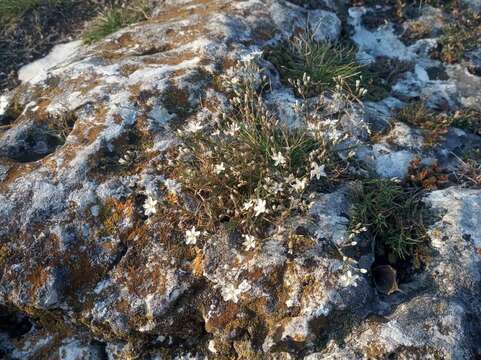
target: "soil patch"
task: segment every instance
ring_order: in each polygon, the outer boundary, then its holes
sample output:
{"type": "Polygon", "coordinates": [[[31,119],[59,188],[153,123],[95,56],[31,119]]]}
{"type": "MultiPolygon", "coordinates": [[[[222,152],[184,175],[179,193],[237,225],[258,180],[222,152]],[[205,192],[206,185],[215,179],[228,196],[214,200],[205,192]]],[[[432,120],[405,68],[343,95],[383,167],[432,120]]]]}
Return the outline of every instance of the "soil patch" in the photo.
{"type": "Polygon", "coordinates": [[[0,91],[13,88],[18,85],[17,71],[23,66],[46,55],[52,47],[60,43],[71,40],[79,35],[85,22],[95,16],[103,9],[109,6],[114,6],[115,0],[74,0],[56,1],[40,0],[37,6],[30,8],[21,16],[0,22],[0,91]]]}

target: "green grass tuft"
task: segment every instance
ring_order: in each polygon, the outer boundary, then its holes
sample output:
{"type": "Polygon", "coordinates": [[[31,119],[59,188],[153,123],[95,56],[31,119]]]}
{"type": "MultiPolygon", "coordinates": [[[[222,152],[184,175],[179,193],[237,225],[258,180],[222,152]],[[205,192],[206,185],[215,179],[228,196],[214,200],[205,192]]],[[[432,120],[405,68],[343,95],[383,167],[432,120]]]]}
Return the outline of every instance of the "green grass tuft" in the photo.
{"type": "Polygon", "coordinates": [[[411,68],[411,64],[380,57],[375,63],[366,66],[357,62],[356,57],[357,50],[354,45],[340,44],[318,41],[313,38],[312,33],[308,30],[304,34],[285,42],[268,52],[267,59],[276,66],[285,82],[291,83],[303,82],[307,76],[310,80],[311,85],[306,94],[301,94],[310,97],[318,95],[325,91],[332,91],[341,87],[343,92],[350,95],[354,100],[364,97],[368,100],[380,100],[388,96],[392,86],[400,75],[411,68]]]}
{"type": "Polygon", "coordinates": [[[124,27],[134,23],[146,20],[149,18],[150,8],[146,0],[133,1],[133,3],[126,7],[118,7],[109,9],[98,16],[96,20],[95,19],[83,36],[83,41],[87,44],[91,44],[96,42],[115,32],[124,27]]]}
{"type": "Polygon", "coordinates": [[[305,73],[311,80],[313,85],[308,96],[314,96],[329,88],[333,88],[336,84],[336,79],[342,78],[353,89],[356,81],[362,73],[362,66],[356,62],[356,53],[354,48],[326,42],[322,42],[316,41],[310,33],[306,32],[305,34],[280,45],[272,50],[268,55],[268,60],[272,62],[279,70],[284,80],[294,80],[302,79],[305,73]]]}
{"type": "Polygon", "coordinates": [[[376,253],[383,252],[385,256],[394,255],[398,258],[403,259],[413,254],[415,247],[421,243],[426,237],[426,231],[424,225],[427,213],[421,201],[421,192],[405,188],[395,181],[374,179],[361,182],[357,188],[352,192],[353,210],[351,221],[351,228],[354,229],[364,225],[370,234],[376,239],[376,253]]]}
{"type": "Polygon", "coordinates": [[[83,39],[85,43],[90,44],[98,41],[115,32],[125,26],[125,22],[122,11],[118,9],[112,9],[107,11],[97,18],[88,31],[84,34],[83,39]]]}

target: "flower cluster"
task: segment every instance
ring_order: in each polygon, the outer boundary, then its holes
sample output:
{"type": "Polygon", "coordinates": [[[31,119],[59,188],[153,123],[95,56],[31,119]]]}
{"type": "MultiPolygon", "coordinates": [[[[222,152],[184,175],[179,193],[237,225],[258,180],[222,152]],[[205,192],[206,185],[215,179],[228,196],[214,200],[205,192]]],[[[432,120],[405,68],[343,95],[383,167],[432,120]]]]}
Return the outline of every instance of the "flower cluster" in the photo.
{"type": "MultiPolygon", "coordinates": [[[[184,213],[181,226],[185,233],[185,244],[196,245],[202,234],[215,234],[221,224],[228,224],[230,229],[242,234],[244,251],[255,251],[257,244],[268,236],[270,229],[282,226],[290,217],[307,214],[310,204],[310,193],[326,187],[345,165],[336,147],[349,136],[342,129],[339,119],[343,114],[339,109],[330,107],[323,97],[314,99],[301,98],[294,108],[302,122],[300,126],[292,127],[280,120],[264,101],[264,94],[269,91],[269,81],[257,63],[262,53],[254,52],[244,56],[237,65],[222,76],[222,88],[229,97],[229,106],[209,119],[191,120],[178,133],[181,144],[170,160],[172,164],[169,176],[172,180],[165,180],[164,184],[169,193],[177,193],[182,189],[182,199],[177,204],[184,213]]],[[[299,87],[310,86],[310,79],[305,77],[299,87]]]]}

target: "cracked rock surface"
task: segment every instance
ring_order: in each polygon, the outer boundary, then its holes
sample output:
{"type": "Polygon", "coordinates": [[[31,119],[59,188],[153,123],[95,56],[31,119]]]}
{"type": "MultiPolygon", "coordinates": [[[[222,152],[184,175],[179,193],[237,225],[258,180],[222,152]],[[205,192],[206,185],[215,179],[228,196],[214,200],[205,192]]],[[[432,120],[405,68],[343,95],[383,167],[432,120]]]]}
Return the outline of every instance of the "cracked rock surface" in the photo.
{"type": "MultiPolygon", "coordinates": [[[[311,210],[314,223],[301,224],[301,228],[315,235],[311,242],[291,246],[279,238],[262,243],[255,252],[242,252],[242,239],[225,229],[194,252],[180,239],[165,241],[175,226],[167,220],[152,222],[144,215],[145,194],[157,194],[164,177],[157,166],[166,151],[177,146],[176,129],[190,121],[201,120],[217,112],[227,100],[215,83],[242,57],[277,44],[311,26],[317,40],[334,41],[346,36],[358,47],[358,59],[370,62],[382,57],[413,63],[381,101],[364,101],[363,110],[351,115],[372,131],[382,130],[375,140],[357,128],[356,160],[374,170],[374,177],[408,179],[412,162],[436,163],[452,172],[458,157],[481,149],[481,134],[452,127],[434,148],[425,148],[426,133],[412,126],[393,119],[392,115],[410,100],[424,98],[429,106],[457,111],[468,106],[481,110],[481,78],[472,69],[479,59],[480,46],[459,63],[447,64],[430,56],[440,37],[435,33],[408,44],[392,21],[374,27],[366,24],[366,13],[380,11],[383,6],[357,6],[349,1],[219,0],[167,0],[156,8],[151,20],[127,27],[92,46],[77,46],[68,57],[42,70],[47,74],[24,82],[15,89],[0,95],[0,126],[0,154],[0,358],[13,359],[362,359],[478,359],[481,355],[481,189],[460,184],[425,192],[424,201],[435,217],[428,227],[430,253],[422,268],[390,296],[378,293],[368,272],[374,260],[369,239],[359,240],[358,251],[346,260],[333,250],[349,236],[350,181],[328,193],[316,193],[311,210]],[[136,154],[127,167],[120,160],[129,152],[136,154]],[[430,75],[432,68],[443,68],[443,79],[430,75]]],[[[294,92],[281,80],[275,66],[263,58],[272,86],[267,102],[287,124],[297,121],[291,109],[296,100],[294,92]]],[[[439,11],[428,5],[422,15],[437,24],[439,11]]],[[[479,12],[479,1],[464,1],[479,12]]]]}

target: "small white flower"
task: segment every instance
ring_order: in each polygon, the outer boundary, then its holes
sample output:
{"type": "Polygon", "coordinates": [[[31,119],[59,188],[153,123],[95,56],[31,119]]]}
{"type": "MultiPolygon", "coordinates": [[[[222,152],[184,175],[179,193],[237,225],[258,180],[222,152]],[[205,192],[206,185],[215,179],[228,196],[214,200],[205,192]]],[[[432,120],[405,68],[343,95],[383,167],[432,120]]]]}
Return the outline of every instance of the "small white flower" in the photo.
{"type": "Polygon", "coordinates": [[[246,211],[250,209],[254,206],[254,202],[253,200],[250,200],[246,201],[243,205],[243,210],[246,211]]]}
{"type": "Polygon", "coordinates": [[[232,284],[229,284],[223,288],[222,289],[222,296],[225,301],[232,301],[235,303],[237,303],[239,299],[239,297],[238,299],[239,294],[236,287],[232,284]]]}
{"type": "Polygon", "coordinates": [[[257,199],[256,202],[256,204],[254,208],[255,214],[255,216],[259,216],[260,214],[265,213],[267,212],[266,205],[267,205],[266,200],[261,199],[257,199]]]}
{"type": "Polygon", "coordinates": [[[307,184],[307,183],[306,179],[299,180],[301,179],[295,179],[293,183],[291,185],[294,190],[298,192],[302,192],[305,188],[307,184]]]}
{"type": "Polygon", "coordinates": [[[327,119],[323,120],[323,125],[328,127],[335,128],[339,122],[338,120],[334,119],[327,119]]]}
{"type": "Polygon", "coordinates": [[[282,184],[278,183],[279,182],[274,182],[270,190],[272,194],[276,194],[281,192],[283,191],[283,187],[282,184]]]}
{"type": "Polygon", "coordinates": [[[218,353],[217,352],[216,348],[215,347],[215,342],[214,340],[210,340],[208,344],[208,350],[214,354],[218,353]]]}
{"type": "Polygon", "coordinates": [[[316,162],[312,162],[311,164],[311,168],[310,175],[311,179],[315,177],[316,178],[319,180],[321,176],[323,177],[327,177],[327,175],[325,171],[325,165],[323,165],[319,166],[316,162]]]}
{"type": "Polygon", "coordinates": [[[277,166],[282,165],[280,166],[285,165],[286,161],[285,157],[283,156],[281,152],[276,152],[278,153],[271,156],[271,157],[274,161],[274,165],[277,166]]]}
{"type": "Polygon", "coordinates": [[[232,123],[229,128],[228,131],[225,132],[226,134],[231,136],[235,136],[240,129],[239,125],[236,123],[232,123]]]}
{"type": "Polygon", "coordinates": [[[241,294],[250,290],[251,289],[251,285],[245,280],[243,280],[240,285],[236,288],[233,284],[229,284],[223,288],[221,289],[222,296],[225,301],[231,301],[235,303],[239,301],[241,294]]]}
{"type": "Polygon", "coordinates": [[[135,152],[129,151],[127,151],[126,154],[122,155],[124,156],[118,160],[119,164],[124,165],[126,165],[130,163],[134,160],[135,160],[135,156],[136,156],[135,152]]]}
{"type": "Polygon", "coordinates": [[[256,240],[254,236],[250,235],[242,235],[242,236],[245,240],[243,243],[243,245],[246,251],[248,251],[252,249],[255,249],[256,245],[256,240]]]}
{"type": "Polygon", "coordinates": [[[214,171],[216,174],[220,174],[226,170],[224,163],[222,162],[221,164],[215,165],[214,170],[214,171]]]}
{"type": "Polygon", "coordinates": [[[341,286],[346,287],[352,286],[357,287],[357,285],[356,281],[359,277],[359,275],[355,274],[351,274],[353,273],[349,270],[348,272],[344,274],[339,277],[339,281],[341,284],[341,286]]]}
{"type": "Polygon", "coordinates": [[[243,280],[239,286],[238,287],[238,292],[239,290],[241,294],[242,293],[249,291],[251,289],[251,285],[249,284],[247,280],[243,280]]]}
{"type": "Polygon", "coordinates": [[[360,272],[364,274],[365,274],[369,271],[367,269],[361,268],[360,267],[360,272]]]}
{"type": "Polygon", "coordinates": [[[187,132],[192,133],[196,133],[203,129],[204,126],[202,125],[200,121],[197,120],[197,121],[190,122],[185,128],[184,130],[187,132]]]}
{"type": "Polygon", "coordinates": [[[144,211],[146,216],[149,216],[155,214],[157,211],[156,206],[158,202],[159,201],[152,199],[149,195],[145,201],[145,202],[143,205],[144,211]]]}
{"type": "Polygon", "coordinates": [[[195,226],[194,225],[191,229],[186,231],[186,237],[185,241],[187,245],[195,245],[197,241],[197,240],[201,233],[199,233],[201,232],[196,230],[195,226]]]}
{"type": "Polygon", "coordinates": [[[174,180],[170,179],[166,179],[165,181],[164,179],[164,184],[168,192],[172,194],[176,194],[181,191],[181,185],[174,180]]]}

